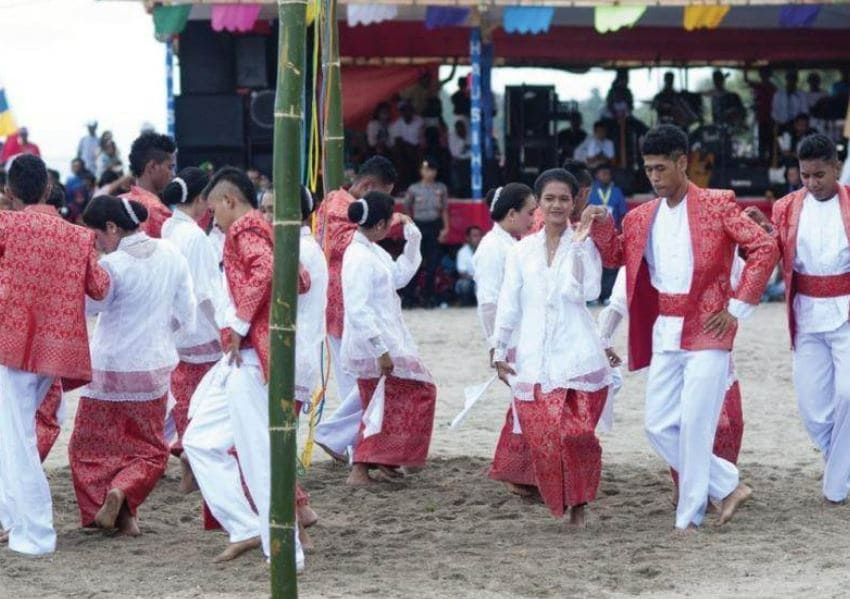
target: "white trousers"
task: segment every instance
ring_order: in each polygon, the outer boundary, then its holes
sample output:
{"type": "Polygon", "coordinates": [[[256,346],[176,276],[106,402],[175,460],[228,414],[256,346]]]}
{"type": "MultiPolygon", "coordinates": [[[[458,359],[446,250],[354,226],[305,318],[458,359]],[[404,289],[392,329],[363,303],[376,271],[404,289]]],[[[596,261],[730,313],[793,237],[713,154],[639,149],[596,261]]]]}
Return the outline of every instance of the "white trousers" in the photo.
{"type": "Polygon", "coordinates": [[[316,428],[315,435],[315,441],[337,453],[343,455],[350,449],[352,454],[355,447],[363,411],[356,379],[342,368],[340,356],[341,338],[329,337],[332,363],[341,404],[328,419],[324,419],[316,428]]]}
{"type": "Polygon", "coordinates": [[[796,336],[793,360],[793,375],[800,413],[810,437],[823,453],[825,464],[823,480],[823,494],[830,501],[842,501],[847,499],[850,488],[850,324],[846,323],[834,331],[826,333],[800,334],[796,336]]]}
{"type": "Polygon", "coordinates": [[[53,516],[51,492],[38,455],[35,414],[53,382],[52,378],[0,365],[0,517],[4,526],[9,530],[9,548],[18,552],[31,555],[42,555],[54,552],[56,545],[56,534],[53,525],[53,516]]]}
{"type": "Polygon", "coordinates": [[[658,454],[679,473],[679,498],[676,513],[676,527],[682,529],[692,524],[699,526],[704,518],[708,497],[723,499],[735,490],[739,482],[738,470],[732,463],[713,455],[713,443],[726,389],[729,369],[730,352],[722,350],[661,352],[653,354],[647,379],[645,426],[650,443],[658,454]]]}
{"type": "MultiPolygon", "coordinates": [[[[271,488],[269,423],[268,418],[268,386],[264,382],[257,354],[254,350],[242,350],[243,364],[239,367],[228,365],[228,356],[224,357],[203,377],[190,402],[190,422],[183,439],[183,446],[203,496],[213,515],[229,534],[232,544],[260,535],[265,556],[270,557],[269,505],[271,488]],[[239,467],[258,512],[254,512],[242,489],[239,467]],[[228,452],[235,446],[239,461],[228,452]]],[[[299,538],[296,530],[296,561],[303,568],[304,557],[299,538]]]]}

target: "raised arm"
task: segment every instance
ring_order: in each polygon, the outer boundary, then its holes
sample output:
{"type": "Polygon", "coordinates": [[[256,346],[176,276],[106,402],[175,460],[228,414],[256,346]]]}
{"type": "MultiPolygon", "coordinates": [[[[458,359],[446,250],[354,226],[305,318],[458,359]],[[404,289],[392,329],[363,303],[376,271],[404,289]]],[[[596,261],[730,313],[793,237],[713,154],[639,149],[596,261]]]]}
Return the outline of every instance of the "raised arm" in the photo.
{"type": "Polygon", "coordinates": [[[402,289],[411,281],[417,272],[422,262],[421,247],[422,234],[409,217],[403,215],[404,224],[404,235],[406,242],[402,254],[394,261],[392,270],[394,283],[396,289],[402,289]]]}

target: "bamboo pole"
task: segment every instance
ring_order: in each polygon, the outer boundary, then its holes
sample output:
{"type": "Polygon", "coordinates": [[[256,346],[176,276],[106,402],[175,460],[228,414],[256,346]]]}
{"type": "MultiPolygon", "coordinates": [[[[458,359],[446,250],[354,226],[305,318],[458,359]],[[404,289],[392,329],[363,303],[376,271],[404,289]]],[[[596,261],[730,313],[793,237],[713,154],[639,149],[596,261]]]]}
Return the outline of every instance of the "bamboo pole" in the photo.
{"type": "Polygon", "coordinates": [[[279,28],[278,74],[274,116],[273,175],[275,195],[273,232],[274,238],[274,272],[272,288],[270,331],[269,402],[269,428],[271,452],[271,493],[270,504],[271,558],[271,598],[276,599],[295,599],[297,595],[297,579],[295,559],[295,504],[297,415],[294,406],[295,348],[300,225],[301,220],[300,203],[301,159],[303,151],[303,86],[307,0],[278,0],[279,28]]]}
{"type": "Polygon", "coordinates": [[[322,168],[324,194],[342,187],[344,170],[344,134],[341,95],[341,80],[337,10],[337,0],[322,0],[324,4],[322,12],[322,65],[325,107],[324,114],[322,149],[322,168]]]}

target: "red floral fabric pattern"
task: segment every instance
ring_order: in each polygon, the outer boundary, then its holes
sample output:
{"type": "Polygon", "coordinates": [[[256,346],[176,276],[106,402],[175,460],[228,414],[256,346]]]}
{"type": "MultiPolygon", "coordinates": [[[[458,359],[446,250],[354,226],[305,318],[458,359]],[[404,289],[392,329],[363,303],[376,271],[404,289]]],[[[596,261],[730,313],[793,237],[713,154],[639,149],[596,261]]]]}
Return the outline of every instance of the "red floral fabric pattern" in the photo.
{"type": "Polygon", "coordinates": [[[61,431],[57,416],[57,412],[60,408],[62,397],[62,388],[61,383],[57,378],[52,384],[40,406],[36,413],[36,428],[37,444],[40,460],[44,462],[57,439],[61,431]]]}
{"type": "MultiPolygon", "coordinates": [[[[362,437],[364,428],[361,422],[354,459],[358,463],[394,466],[423,466],[426,461],[431,440],[436,402],[436,387],[432,384],[389,376],[385,380],[385,402],[383,422],[381,432],[365,439],[362,437]]],[[[371,400],[379,379],[357,379],[364,412],[371,400]]]]}
{"type": "Polygon", "coordinates": [[[18,212],[0,211],[0,363],[10,367],[47,376],[60,377],[85,382],[91,379],[91,367],[83,299],[86,294],[96,299],[104,299],[109,287],[109,275],[97,263],[93,232],[64,221],[33,207],[18,212]]]}
{"type": "Polygon", "coordinates": [[[531,449],[523,434],[513,434],[514,421],[513,410],[509,407],[507,411],[506,419],[499,438],[489,473],[489,478],[499,481],[508,482],[519,485],[536,486],[537,482],[535,477],[531,449]]]}
{"type": "Polygon", "coordinates": [[[570,389],[558,389],[544,394],[538,384],[534,390],[534,400],[516,402],[523,433],[530,447],[538,489],[551,513],[556,517],[563,517],[566,506],[575,506],[593,501],[596,497],[601,475],[602,451],[595,429],[607,399],[608,389],[604,388],[593,392],[581,392],[570,389]]]}
{"type": "Polygon", "coordinates": [[[133,186],[129,192],[120,196],[138,202],[144,206],[148,212],[148,218],[140,226],[140,230],[144,231],[148,236],[155,238],[161,238],[162,225],[172,216],[171,211],[156,195],[149,191],[137,186],[133,186]]]}
{"type": "Polygon", "coordinates": [[[818,298],[829,298],[850,295],[850,273],[822,276],[810,275],[794,272],[794,284],[796,288],[796,293],[818,298]]]}
{"type": "Polygon", "coordinates": [[[343,329],[344,313],[342,291],[342,263],[345,251],[350,243],[357,228],[356,224],[349,222],[347,214],[349,205],[356,200],[348,191],[341,189],[329,193],[320,205],[316,215],[318,225],[316,233],[317,240],[322,248],[327,259],[329,275],[328,284],[328,298],[326,312],[327,334],[341,339],[343,329]]]}
{"type": "Polygon", "coordinates": [[[100,401],[85,397],[81,397],[69,448],[72,478],[80,512],[82,526],[91,526],[110,489],[117,488],[124,492],[130,512],[135,515],[139,506],[150,493],[165,472],[168,459],[168,448],[164,440],[164,425],[167,397],[155,400],[142,402],[124,402],[100,401]]]}
{"type": "Polygon", "coordinates": [[[182,438],[189,423],[188,412],[191,398],[204,375],[211,369],[215,362],[201,363],[196,364],[181,361],[172,372],[170,389],[175,401],[171,413],[177,433],[178,438],[171,448],[171,454],[179,457],[183,451],[182,444],[182,438]]]}

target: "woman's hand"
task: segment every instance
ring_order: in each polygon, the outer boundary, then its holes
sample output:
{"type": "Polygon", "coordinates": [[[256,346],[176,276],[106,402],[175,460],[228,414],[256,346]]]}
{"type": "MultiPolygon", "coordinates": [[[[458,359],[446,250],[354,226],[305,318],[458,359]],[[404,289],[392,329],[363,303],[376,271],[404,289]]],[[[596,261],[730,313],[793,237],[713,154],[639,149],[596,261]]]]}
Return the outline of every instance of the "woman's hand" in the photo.
{"type": "Polygon", "coordinates": [[[613,368],[619,367],[622,364],[622,360],[616,352],[611,348],[606,348],[605,352],[609,362],[609,365],[613,368]]]}
{"type": "Polygon", "coordinates": [[[499,379],[503,381],[506,385],[510,386],[509,379],[509,375],[516,375],[516,373],[510,365],[506,362],[502,361],[497,361],[499,362],[495,362],[495,366],[499,379]]]}
{"type": "Polygon", "coordinates": [[[394,369],[394,364],[389,354],[390,353],[385,353],[378,358],[378,364],[380,369],[383,376],[390,376],[394,369]]]}

